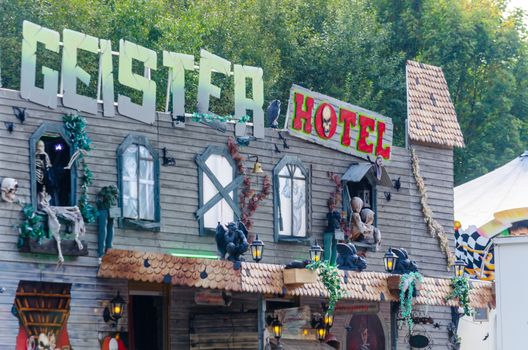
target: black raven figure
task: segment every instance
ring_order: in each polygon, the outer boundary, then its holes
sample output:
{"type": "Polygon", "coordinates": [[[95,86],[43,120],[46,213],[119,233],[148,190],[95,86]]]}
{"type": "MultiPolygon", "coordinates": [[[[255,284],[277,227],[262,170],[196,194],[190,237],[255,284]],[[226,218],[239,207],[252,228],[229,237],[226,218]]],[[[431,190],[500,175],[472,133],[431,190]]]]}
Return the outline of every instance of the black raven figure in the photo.
{"type": "Polygon", "coordinates": [[[267,115],[268,125],[272,128],[278,128],[278,121],[280,114],[280,107],[281,103],[280,100],[272,100],[267,109],[267,115]]]}

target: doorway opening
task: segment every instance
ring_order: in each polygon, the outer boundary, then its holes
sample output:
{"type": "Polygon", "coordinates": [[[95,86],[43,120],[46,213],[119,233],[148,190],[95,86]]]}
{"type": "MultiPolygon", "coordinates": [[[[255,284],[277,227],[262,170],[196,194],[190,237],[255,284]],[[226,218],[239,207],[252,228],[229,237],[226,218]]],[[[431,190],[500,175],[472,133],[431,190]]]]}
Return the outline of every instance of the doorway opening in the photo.
{"type": "Polygon", "coordinates": [[[130,350],[167,350],[169,345],[168,336],[168,317],[170,289],[162,286],[158,290],[157,285],[145,286],[134,286],[138,289],[130,289],[129,294],[129,324],[130,350]]]}

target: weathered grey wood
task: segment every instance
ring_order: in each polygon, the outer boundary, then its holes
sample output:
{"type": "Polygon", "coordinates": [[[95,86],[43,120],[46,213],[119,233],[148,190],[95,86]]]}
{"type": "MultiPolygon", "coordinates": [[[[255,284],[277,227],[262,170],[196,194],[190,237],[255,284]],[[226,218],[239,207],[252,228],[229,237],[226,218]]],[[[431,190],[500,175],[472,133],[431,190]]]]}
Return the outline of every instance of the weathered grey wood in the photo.
{"type": "MultiPolygon", "coordinates": [[[[170,155],[176,158],[176,167],[160,167],[160,232],[116,228],[114,248],[170,253],[175,250],[187,249],[216,253],[214,237],[199,235],[199,224],[195,216],[199,206],[198,173],[195,156],[202,153],[207,146],[225,147],[228,135],[233,135],[233,124],[227,124],[228,131],[224,134],[188,120],[185,128],[172,128],[171,116],[159,114],[159,122],[150,126],[116,114],[114,118],[103,118],[100,112],[97,116],[87,115],[87,132],[93,141],[94,149],[85,159],[94,174],[94,184],[89,190],[90,201],[95,201],[95,195],[101,187],[118,183],[116,150],[129,134],[137,134],[146,137],[155,151],[166,147],[170,155]]],[[[99,349],[97,334],[110,330],[101,318],[104,307],[119,289],[126,300],[128,289],[126,281],[96,279],[98,262],[96,225],[89,224],[84,239],[88,245],[88,256],[74,258],[67,257],[63,268],[56,269],[56,257],[17,252],[16,247],[21,206],[0,201],[0,286],[8,289],[0,297],[0,349],[10,349],[15,342],[17,322],[10,312],[19,279],[72,283],[72,308],[68,326],[73,348],[83,350],[99,349]]],[[[368,252],[367,257],[369,271],[383,271],[382,257],[388,246],[404,247],[418,264],[423,274],[430,276],[448,276],[445,258],[439,250],[437,240],[428,234],[421,211],[420,199],[412,173],[409,150],[392,146],[392,161],[385,166],[392,179],[401,178],[401,190],[379,186],[377,193],[378,225],[382,233],[382,246],[379,252],[368,252]],[[383,194],[386,190],[392,193],[392,200],[387,202],[383,194]]],[[[297,157],[310,171],[310,239],[318,238],[322,243],[322,234],[326,226],[327,201],[333,188],[326,172],[343,174],[357,158],[283,133],[289,148],[285,150],[276,130],[267,129],[265,139],[252,141],[250,146],[239,148],[242,155],[258,155],[265,172],[271,175],[273,167],[285,156],[297,157]],[[275,143],[282,152],[277,154],[274,149],[275,143]]],[[[20,99],[18,91],[0,89],[0,125],[5,121],[14,121],[17,125],[12,135],[0,127],[0,178],[13,177],[19,181],[19,197],[24,203],[30,200],[30,151],[28,141],[32,134],[45,122],[62,123],[62,114],[74,111],[63,108],[54,111],[20,99]],[[28,117],[23,125],[18,123],[12,112],[13,105],[27,108],[28,117]]],[[[452,233],[453,209],[453,150],[414,145],[421,162],[421,170],[428,189],[429,200],[434,216],[444,227],[448,234],[452,233]]],[[[263,263],[285,263],[291,260],[308,258],[308,245],[274,241],[273,195],[269,195],[255,212],[253,233],[257,233],[266,245],[263,263]]],[[[193,290],[174,288],[172,294],[170,326],[172,349],[189,349],[188,323],[190,312],[204,311],[203,307],[193,306],[193,290]]],[[[445,348],[447,333],[445,327],[450,321],[449,308],[431,308],[433,317],[444,326],[439,330],[429,330],[435,339],[435,349],[445,348]]],[[[233,309],[257,309],[256,295],[248,294],[233,298],[233,309]]],[[[259,190],[263,180],[252,176],[253,189],[259,190]]],[[[399,348],[404,349],[403,340],[405,329],[400,332],[399,348]]],[[[119,323],[127,330],[126,318],[119,323]]],[[[245,167],[250,170],[253,162],[246,162],[245,167]]],[[[383,302],[381,308],[388,307],[383,302]]]]}

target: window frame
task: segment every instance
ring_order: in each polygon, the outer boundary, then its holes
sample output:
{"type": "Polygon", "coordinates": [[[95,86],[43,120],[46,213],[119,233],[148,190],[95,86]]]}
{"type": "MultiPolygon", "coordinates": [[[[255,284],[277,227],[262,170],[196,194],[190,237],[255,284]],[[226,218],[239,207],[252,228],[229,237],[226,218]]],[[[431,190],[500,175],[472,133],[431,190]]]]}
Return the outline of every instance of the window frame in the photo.
{"type": "Polygon", "coordinates": [[[310,181],[310,174],[300,159],[294,156],[285,155],[276,165],[273,170],[273,205],[274,227],[274,242],[285,242],[309,244],[310,240],[311,217],[310,216],[311,212],[310,181]],[[280,186],[279,173],[288,165],[293,165],[298,167],[305,178],[305,192],[306,237],[298,237],[282,235],[280,233],[280,186]]]}
{"type": "MultiPolygon", "coordinates": [[[[160,190],[160,166],[159,155],[157,151],[150,143],[146,136],[134,134],[130,134],[125,138],[116,151],[117,155],[117,173],[119,194],[118,198],[121,216],[120,220],[118,220],[120,228],[129,228],[141,230],[159,231],[161,226],[160,190]],[[148,150],[152,157],[154,168],[154,220],[137,219],[127,218],[124,217],[123,199],[123,156],[125,151],[132,145],[142,146],[148,150]]],[[[139,162],[137,166],[139,167],[139,162]]]]}
{"type": "MultiPolygon", "coordinates": [[[[36,147],[36,143],[46,134],[59,134],[68,145],[70,150],[70,159],[75,150],[63,123],[51,122],[43,122],[31,136],[29,140],[30,158],[30,182],[31,203],[35,210],[38,206],[37,200],[36,171],[36,161],[35,157],[36,147]]],[[[76,162],[74,162],[70,170],[70,184],[71,188],[70,195],[70,206],[77,206],[77,169],[76,162]]]]}
{"type": "Polygon", "coordinates": [[[241,215],[238,200],[238,189],[243,181],[243,175],[239,173],[236,163],[229,152],[226,146],[219,146],[213,145],[207,147],[203,153],[196,155],[195,160],[198,172],[198,186],[199,198],[198,209],[196,212],[196,216],[199,223],[199,235],[204,236],[215,235],[215,230],[210,228],[206,228],[204,224],[204,214],[208,211],[221,200],[224,198],[233,211],[234,220],[240,219],[241,215]],[[207,159],[212,155],[219,155],[226,158],[232,168],[232,181],[225,187],[220,184],[216,176],[209,168],[206,164],[207,159]],[[219,192],[206,203],[204,203],[204,172],[206,173],[217,190],[219,192]],[[229,197],[229,192],[233,192],[233,198],[229,197]],[[222,190],[218,187],[220,186],[222,190]]]}

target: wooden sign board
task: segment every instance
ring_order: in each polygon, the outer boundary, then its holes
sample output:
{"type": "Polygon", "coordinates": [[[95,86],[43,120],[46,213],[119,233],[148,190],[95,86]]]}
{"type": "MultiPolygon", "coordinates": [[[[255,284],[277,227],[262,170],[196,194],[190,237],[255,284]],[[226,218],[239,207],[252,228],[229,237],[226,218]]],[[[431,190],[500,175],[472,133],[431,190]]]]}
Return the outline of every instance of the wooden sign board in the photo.
{"type": "Polygon", "coordinates": [[[226,306],[226,302],[223,296],[221,291],[208,290],[199,291],[195,292],[194,296],[194,300],[197,305],[209,305],[222,306],[226,306]]]}
{"type": "Polygon", "coordinates": [[[283,324],[283,330],[282,337],[285,339],[306,339],[306,335],[303,334],[303,330],[310,328],[311,311],[309,306],[305,305],[300,307],[290,308],[275,310],[275,314],[283,324]]]}
{"type": "Polygon", "coordinates": [[[366,159],[370,157],[373,162],[379,155],[386,161],[390,160],[393,135],[393,127],[392,120],[377,113],[343,102],[331,97],[309,90],[297,85],[293,85],[290,91],[290,96],[286,118],[286,128],[291,135],[345,153],[366,159]]]}
{"type": "Polygon", "coordinates": [[[379,311],[379,303],[356,303],[352,304],[340,304],[336,307],[335,312],[337,314],[377,314],[379,311]]]}

